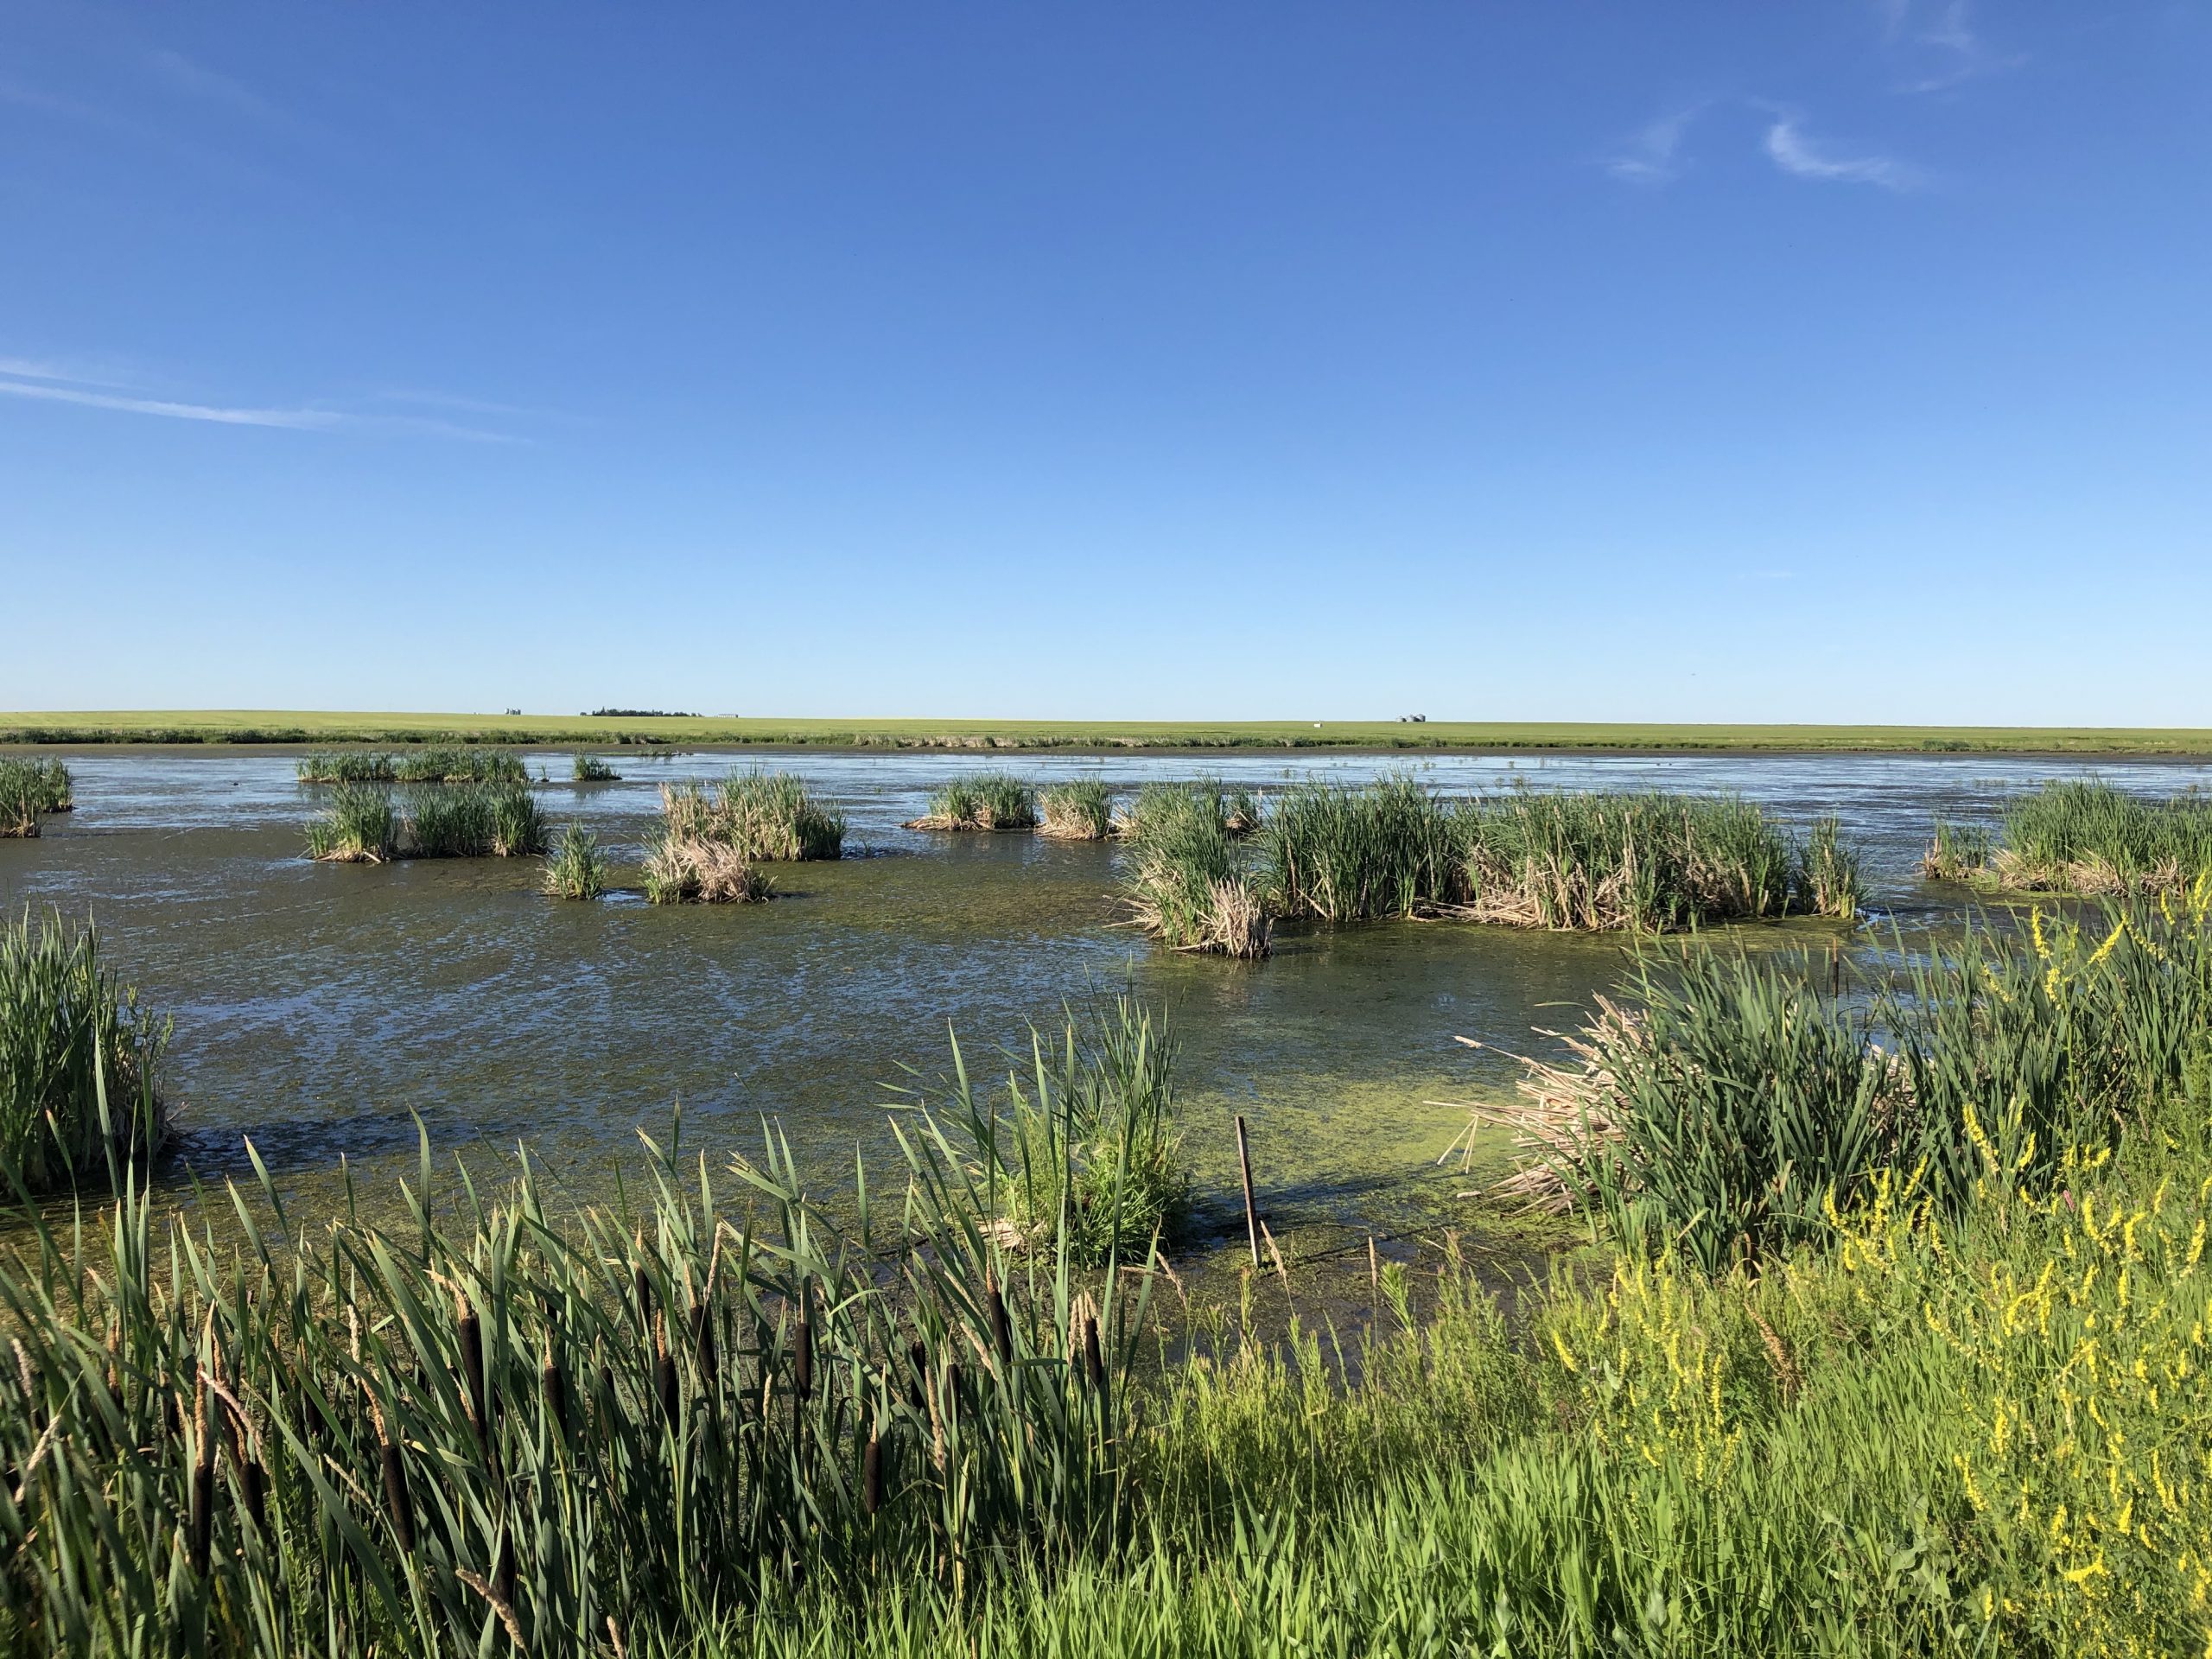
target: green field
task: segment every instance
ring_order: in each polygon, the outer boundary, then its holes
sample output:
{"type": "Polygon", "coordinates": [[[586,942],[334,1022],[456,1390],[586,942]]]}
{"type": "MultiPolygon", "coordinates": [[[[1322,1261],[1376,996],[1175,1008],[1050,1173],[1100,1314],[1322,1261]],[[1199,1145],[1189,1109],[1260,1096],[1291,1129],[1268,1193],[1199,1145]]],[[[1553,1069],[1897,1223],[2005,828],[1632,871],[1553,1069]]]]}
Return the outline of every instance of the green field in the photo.
{"type": "Polygon", "coordinates": [[[417,742],[483,741],[530,745],[647,745],[985,749],[1177,749],[1330,748],[1376,750],[1545,750],[1986,753],[2160,755],[2212,753],[2212,729],[1442,721],[1300,721],[1222,722],[1008,721],[943,719],[857,720],[712,717],[595,717],[578,715],[275,710],[0,712],[0,744],[417,742]]]}

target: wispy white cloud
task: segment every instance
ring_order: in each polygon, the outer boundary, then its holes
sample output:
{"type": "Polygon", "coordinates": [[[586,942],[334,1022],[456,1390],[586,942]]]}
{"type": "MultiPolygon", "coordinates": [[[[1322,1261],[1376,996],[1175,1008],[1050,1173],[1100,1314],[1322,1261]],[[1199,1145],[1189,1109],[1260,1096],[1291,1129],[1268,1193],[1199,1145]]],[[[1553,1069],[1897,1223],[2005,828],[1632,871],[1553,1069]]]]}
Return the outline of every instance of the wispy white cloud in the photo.
{"type": "Polygon", "coordinates": [[[0,378],[0,395],[63,403],[98,409],[235,425],[320,429],[341,424],[346,417],[337,412],[309,409],[264,409],[219,406],[137,397],[92,390],[83,385],[0,378]]]}
{"type": "Polygon", "coordinates": [[[1910,164],[1878,154],[1846,155],[1818,145],[1804,135],[1797,117],[1778,113],[1767,128],[1764,142],[1766,153],[1778,168],[1792,176],[1819,181],[1866,184],[1899,192],[1913,189],[1926,182],[1924,175],[1910,164]]]}
{"type": "Polygon", "coordinates": [[[1974,22],[1970,0],[1944,0],[1931,8],[1916,5],[1915,0],[1881,0],[1885,37],[1911,66],[1897,90],[1910,92],[1931,92],[1944,90],[1976,77],[2008,71],[2025,60],[2021,55],[1994,50],[1983,41],[1974,22]]]}
{"type": "Polygon", "coordinates": [[[0,356],[0,397],[66,404],[107,411],[228,425],[319,431],[346,430],[397,433],[471,442],[501,443],[524,442],[513,435],[429,416],[358,411],[312,406],[282,408],[227,405],[152,396],[127,380],[98,378],[55,363],[0,356]]]}
{"type": "Polygon", "coordinates": [[[556,410],[425,390],[388,388],[373,393],[377,401],[417,405],[471,414],[533,418],[565,419],[569,417],[556,410]]]}
{"type": "Polygon", "coordinates": [[[1624,181],[1648,185],[1664,184],[1679,176],[1681,171],[1680,153],[1684,135],[1705,106],[1697,103],[1659,117],[1632,135],[1622,146],[1604,159],[1603,165],[1611,175],[1624,181]]]}

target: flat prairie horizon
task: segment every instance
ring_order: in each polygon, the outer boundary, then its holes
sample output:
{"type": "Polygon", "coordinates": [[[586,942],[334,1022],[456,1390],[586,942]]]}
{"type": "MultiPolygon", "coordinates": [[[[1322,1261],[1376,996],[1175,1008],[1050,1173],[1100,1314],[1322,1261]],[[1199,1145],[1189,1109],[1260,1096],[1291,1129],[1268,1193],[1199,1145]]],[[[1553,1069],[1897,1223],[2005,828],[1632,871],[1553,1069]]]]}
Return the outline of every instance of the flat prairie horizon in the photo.
{"type": "Polygon", "coordinates": [[[0,745],[264,745],[339,743],[493,742],[518,745],[1018,750],[1177,750],[1310,748],[1423,751],[1516,750],[1791,753],[1797,752],[2043,753],[2124,757],[2212,754],[2212,728],[1988,726],[1450,721],[1431,719],[1224,721],[1008,720],[908,717],[871,719],[640,714],[572,715],[443,712],[238,709],[235,710],[0,711],[0,745]]]}

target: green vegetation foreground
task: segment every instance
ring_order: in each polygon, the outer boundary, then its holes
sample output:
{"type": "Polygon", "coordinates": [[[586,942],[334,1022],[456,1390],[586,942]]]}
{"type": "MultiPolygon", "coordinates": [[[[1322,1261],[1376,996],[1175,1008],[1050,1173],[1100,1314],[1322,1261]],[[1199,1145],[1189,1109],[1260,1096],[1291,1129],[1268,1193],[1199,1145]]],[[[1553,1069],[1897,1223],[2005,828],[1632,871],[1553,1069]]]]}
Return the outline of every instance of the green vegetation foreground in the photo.
{"type": "MultiPolygon", "coordinates": [[[[273,1196],[237,1198],[243,1255],[155,1220],[137,1192],[0,1270],[13,1350],[0,1375],[0,1649],[40,1653],[1065,1653],[2202,1654],[2212,1635],[2212,1424],[2205,1205],[2212,1185],[2212,883],[2182,902],[2116,908],[2088,931],[2048,925],[1891,988],[1899,1008],[1934,1000],[1901,1061],[1830,1038],[1846,1016],[1787,963],[1684,976],[1650,1006],[1586,1032],[1582,1112],[1537,1166],[1618,1233],[1611,1269],[1533,1295],[1511,1323],[1460,1262],[1379,1275],[1374,1330],[1351,1338],[1299,1321],[1284,1344],[1197,1313],[1176,1350],[1144,1248],[1131,1254],[1125,1172],[1173,1164],[1162,1066],[1137,1016],[1039,1052],[995,1108],[958,1071],[932,1111],[904,1105],[897,1178],[872,1175],[838,1221],[809,1198],[779,1138],[734,1170],[739,1205],[669,1152],[642,1203],[557,1218],[534,1183],[432,1205],[427,1149],[411,1225],[290,1234],[273,1196]],[[1774,1066],[1789,1071],[1789,1107],[1735,1160],[1681,1106],[1774,1066]]],[[[1248,1295],[1296,1294],[1295,1272],[1248,1295]]]]}
{"type": "Polygon", "coordinates": [[[1071,721],[936,719],[831,720],[681,715],[496,715],[465,713],[230,710],[0,712],[0,743],[423,743],[776,745],[806,747],[1023,749],[1351,748],[1355,749],[1930,752],[2166,755],[2212,753],[2212,730],[2199,728],[2109,728],[1372,721],[1071,721]]]}

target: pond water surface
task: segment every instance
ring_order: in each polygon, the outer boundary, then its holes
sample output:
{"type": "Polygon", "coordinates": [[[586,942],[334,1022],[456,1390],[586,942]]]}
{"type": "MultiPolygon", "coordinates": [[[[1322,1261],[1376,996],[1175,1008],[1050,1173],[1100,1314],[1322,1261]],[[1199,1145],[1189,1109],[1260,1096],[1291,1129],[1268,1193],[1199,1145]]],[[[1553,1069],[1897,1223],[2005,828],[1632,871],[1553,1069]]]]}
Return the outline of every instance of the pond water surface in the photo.
{"type": "MultiPolygon", "coordinates": [[[[1062,1007],[1127,985],[1169,1008],[1181,1046],[1179,1093],[1203,1198],[1197,1254],[1241,1238],[1230,1119],[1244,1113],[1269,1224],[1297,1251],[1465,1221],[1471,1177],[1433,1161],[1466,1122],[1458,1103],[1510,1091],[1514,1063],[1453,1038],[1535,1052],[1624,968],[1623,942],[1436,922],[1281,932],[1274,959],[1254,965],[1162,953],[1115,922],[1116,850],[1012,835],[941,836],[901,830],[935,782],[978,766],[969,754],[618,753],[622,783],[544,788],[550,821],[582,820],[630,861],[658,817],[658,785],[764,764],[799,772],[849,813],[847,860],[775,868],[779,899],[760,906],[652,908],[626,894],[591,906],[547,899],[534,859],[319,867],[301,856],[302,827],[321,793],[295,784],[295,751],[92,750],[69,753],[79,805],[35,840],[0,842],[0,903],[96,917],[110,962],[177,1027],[166,1076],[183,1113],[166,1184],[238,1174],[248,1136],[298,1207],[337,1204],[341,1159],[369,1194],[413,1166],[417,1115],[439,1148],[489,1166],[523,1141],[578,1197],[594,1198],[682,1103],[686,1144],[716,1155],[756,1143],[762,1116],[776,1118],[827,1188],[847,1182],[855,1150],[885,1160],[889,1088],[944,1071],[955,1028],[974,1070],[1001,1073],[1032,1026],[1055,1027],[1062,1007]]],[[[1118,786],[1205,775],[1264,790],[1310,776],[1350,780],[1408,770],[1438,790],[1644,788],[1738,791],[1798,825],[1835,813],[1866,857],[1875,914],[1910,929],[1957,917],[1966,895],[1922,883],[1915,869],[1935,816],[1987,820],[2007,792],[2050,777],[2091,774],[2156,795],[2212,783],[2212,765],[1935,757],[1366,757],[996,755],[989,763],[1041,782],[1090,775],[1118,786]]],[[[1750,944],[1829,944],[1852,936],[1838,925],[1796,923],[1732,930],[1750,944]]],[[[531,772],[566,778],[569,755],[531,753],[531,772]]]]}

